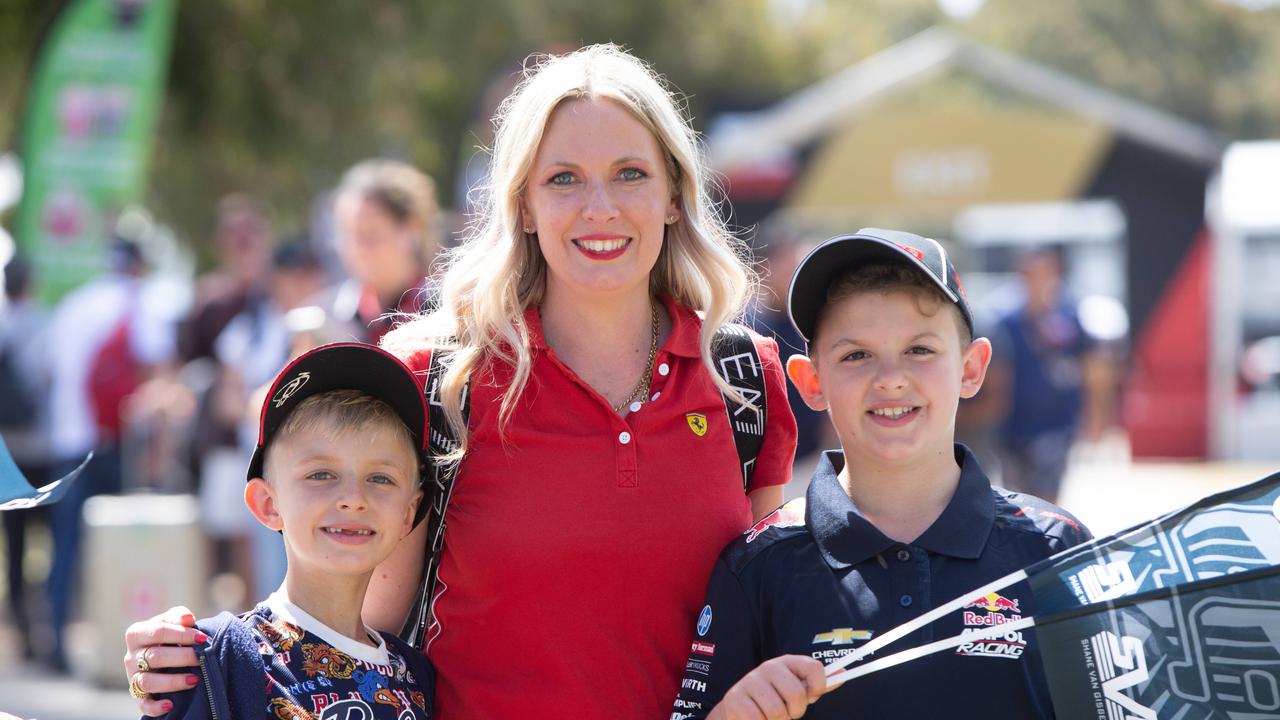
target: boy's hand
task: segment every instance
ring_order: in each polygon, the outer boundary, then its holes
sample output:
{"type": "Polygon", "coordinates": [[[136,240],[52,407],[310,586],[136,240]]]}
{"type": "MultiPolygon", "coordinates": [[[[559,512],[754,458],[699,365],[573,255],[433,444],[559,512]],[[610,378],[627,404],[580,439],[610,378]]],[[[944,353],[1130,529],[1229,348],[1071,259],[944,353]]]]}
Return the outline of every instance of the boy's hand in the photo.
{"type": "Polygon", "coordinates": [[[154,694],[191,690],[195,683],[195,676],[187,673],[172,674],[153,671],[193,667],[198,663],[191,645],[207,641],[204,633],[195,630],[195,617],[189,610],[178,606],[150,619],[131,624],[126,633],[127,654],[123,657],[126,673],[145,696],[135,698],[140,712],[145,716],[161,716],[172,708],[172,702],[155,699],[154,694]]]}
{"type": "Polygon", "coordinates": [[[786,655],[767,660],[738,681],[725,695],[708,716],[708,720],[777,720],[801,718],[805,713],[809,705],[828,690],[822,663],[810,657],[799,655],[786,655]]]}

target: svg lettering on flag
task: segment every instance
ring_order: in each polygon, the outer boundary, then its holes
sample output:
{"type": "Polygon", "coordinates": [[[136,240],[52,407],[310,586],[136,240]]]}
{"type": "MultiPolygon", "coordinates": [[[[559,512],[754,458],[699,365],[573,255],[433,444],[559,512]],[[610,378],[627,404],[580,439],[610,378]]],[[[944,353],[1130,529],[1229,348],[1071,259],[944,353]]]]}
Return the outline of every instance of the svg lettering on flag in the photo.
{"type": "Polygon", "coordinates": [[[966,594],[888,632],[827,666],[828,684],[838,683],[969,642],[1035,626],[1056,715],[1074,720],[1183,720],[1280,718],[1280,472],[1254,483],[1204,498],[1190,506],[1101,539],[1077,546],[966,594]],[[851,665],[979,597],[1025,580],[1035,597],[1036,614],[1013,622],[905,650],[840,672],[851,665]]]}

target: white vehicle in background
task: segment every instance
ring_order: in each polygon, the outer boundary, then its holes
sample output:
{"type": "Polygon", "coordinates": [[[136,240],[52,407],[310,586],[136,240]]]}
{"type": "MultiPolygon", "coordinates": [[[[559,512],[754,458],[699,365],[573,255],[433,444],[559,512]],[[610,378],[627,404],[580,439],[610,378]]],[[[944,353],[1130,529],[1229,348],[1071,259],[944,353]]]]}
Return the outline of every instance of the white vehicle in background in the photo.
{"type": "Polygon", "coordinates": [[[1209,442],[1212,457],[1230,460],[1280,460],[1280,141],[1236,142],[1225,151],[1219,171],[1207,190],[1206,215],[1214,242],[1210,285],[1209,442]]]}

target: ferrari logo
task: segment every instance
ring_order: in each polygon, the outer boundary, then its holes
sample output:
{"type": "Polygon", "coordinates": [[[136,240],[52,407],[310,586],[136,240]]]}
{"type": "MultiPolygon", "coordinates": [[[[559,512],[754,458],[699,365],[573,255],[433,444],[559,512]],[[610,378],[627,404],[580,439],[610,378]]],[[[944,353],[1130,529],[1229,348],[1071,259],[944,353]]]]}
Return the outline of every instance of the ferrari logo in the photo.
{"type": "Polygon", "coordinates": [[[689,427],[695,435],[701,437],[705,435],[708,428],[706,416],[699,413],[686,413],[686,419],[689,427]]]}

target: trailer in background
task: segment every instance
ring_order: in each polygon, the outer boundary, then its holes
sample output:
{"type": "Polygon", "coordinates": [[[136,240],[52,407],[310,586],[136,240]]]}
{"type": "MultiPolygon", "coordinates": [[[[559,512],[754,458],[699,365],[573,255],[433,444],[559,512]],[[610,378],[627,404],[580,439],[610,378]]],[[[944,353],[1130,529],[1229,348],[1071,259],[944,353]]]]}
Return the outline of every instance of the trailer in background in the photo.
{"type": "Polygon", "coordinates": [[[1212,235],[1209,283],[1210,350],[1209,354],[1208,413],[1210,453],[1214,458],[1234,460],[1280,459],[1280,141],[1238,142],[1226,148],[1219,171],[1208,188],[1206,210],[1212,235]]]}

